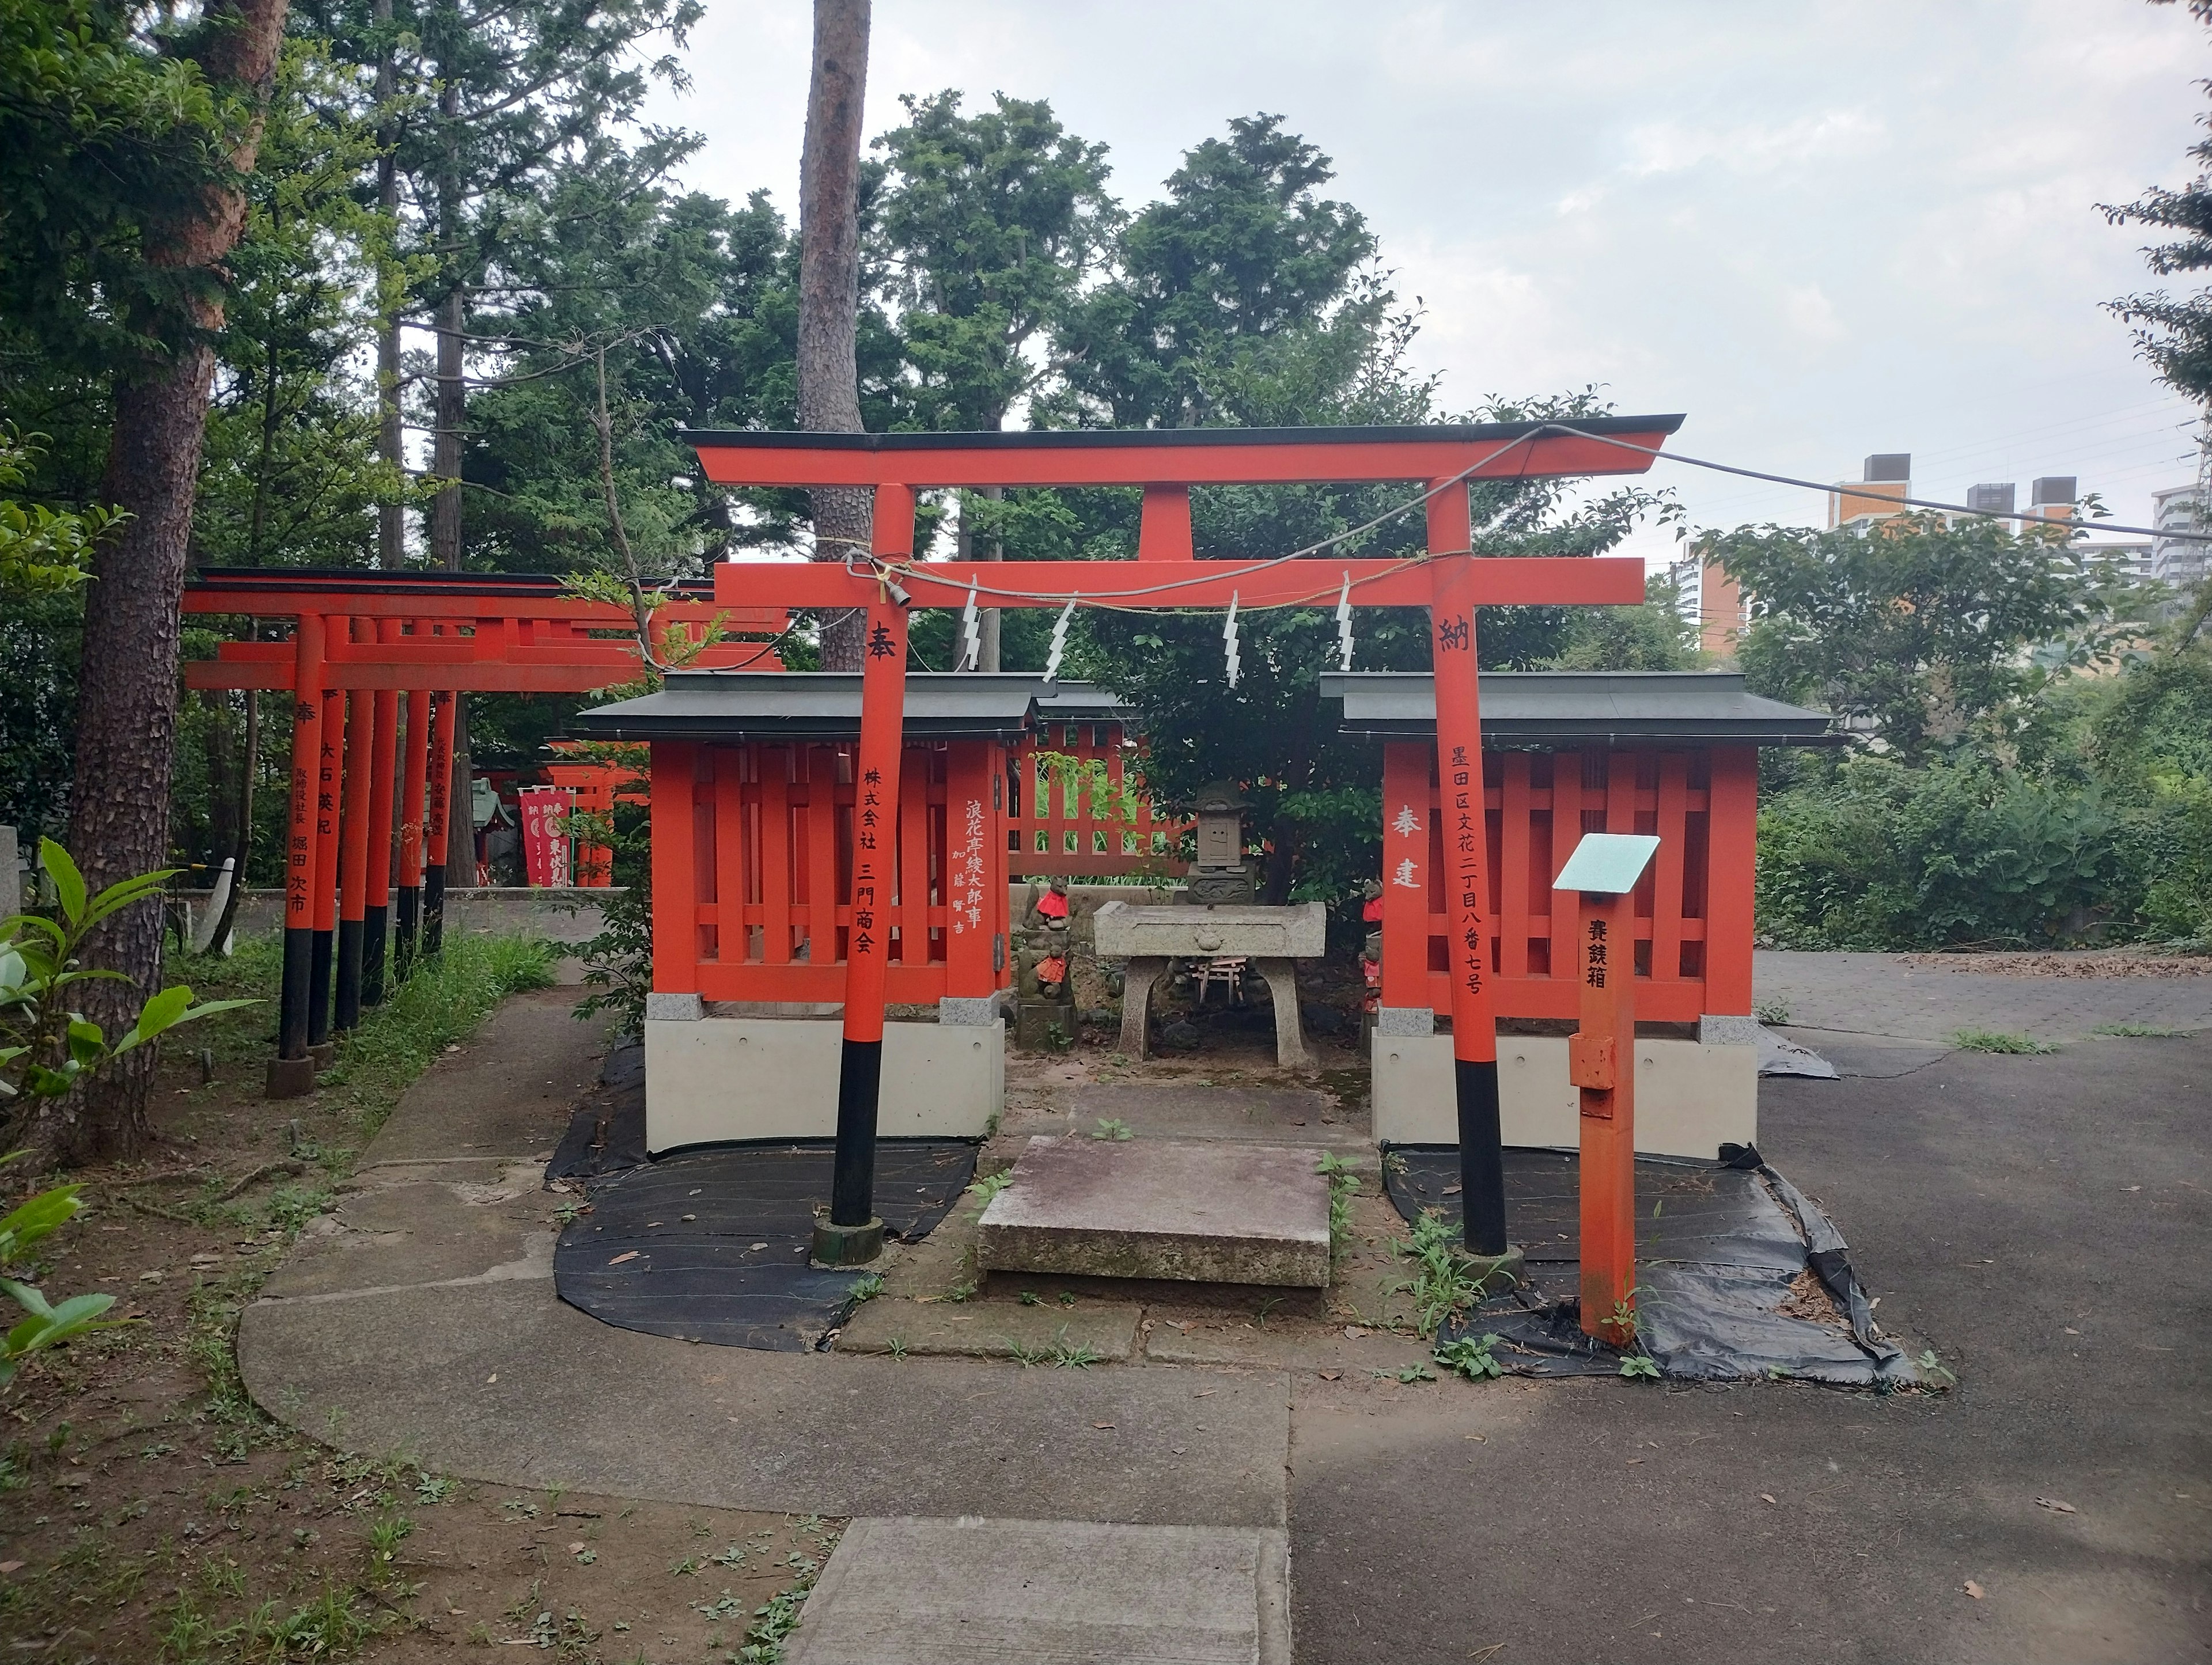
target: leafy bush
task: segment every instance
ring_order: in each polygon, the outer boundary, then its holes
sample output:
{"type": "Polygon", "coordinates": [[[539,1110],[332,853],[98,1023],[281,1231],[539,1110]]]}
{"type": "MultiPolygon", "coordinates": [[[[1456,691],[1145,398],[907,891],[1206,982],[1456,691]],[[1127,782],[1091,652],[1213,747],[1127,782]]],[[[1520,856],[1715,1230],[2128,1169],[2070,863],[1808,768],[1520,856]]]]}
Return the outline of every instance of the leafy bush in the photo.
{"type": "Polygon", "coordinates": [[[2194,936],[2212,924],[2212,787],[2180,778],[2167,789],[2134,793],[2101,780],[2026,775],[1969,750],[1916,769],[1878,755],[1846,758],[1828,777],[1787,787],[1769,800],[1760,813],[1756,904],[1762,933],[1784,948],[1885,951],[1958,945],[2041,947],[2104,940],[2194,936]]]}

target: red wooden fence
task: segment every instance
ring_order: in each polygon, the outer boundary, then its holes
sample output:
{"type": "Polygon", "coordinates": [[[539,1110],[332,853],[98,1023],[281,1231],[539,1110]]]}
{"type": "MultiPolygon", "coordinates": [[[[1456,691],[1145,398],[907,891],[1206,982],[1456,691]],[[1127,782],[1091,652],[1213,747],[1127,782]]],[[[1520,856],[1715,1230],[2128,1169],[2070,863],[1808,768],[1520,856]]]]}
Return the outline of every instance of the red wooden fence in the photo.
{"type": "MultiPolygon", "coordinates": [[[[1656,833],[1662,844],[1635,896],[1638,1014],[1645,1020],[1690,1022],[1705,1014],[1748,1014],[1751,1008],[1752,903],[1757,770],[1755,748],[1725,746],[1689,750],[1486,751],[1484,757],[1493,987],[1500,1018],[1573,1018],[1578,1012],[1571,908],[1553,909],[1552,883],[1583,831],[1656,833]]],[[[1392,742],[1384,746],[1382,1006],[1446,1011],[1450,1005],[1445,898],[1436,887],[1446,872],[1434,745],[1425,741],[1392,742]]]]}
{"type": "Polygon", "coordinates": [[[854,822],[854,741],[797,745],[655,741],[651,747],[654,792],[653,885],[654,988],[722,1000],[831,1003],[843,1000],[854,842],[876,838],[892,851],[896,890],[889,905],[888,1000],[920,1004],[946,995],[986,997],[1011,981],[1006,938],[1006,748],[980,740],[908,744],[894,827],[873,829],[854,822]],[[689,786],[691,838],[680,836],[682,793],[689,786]]]}
{"type": "Polygon", "coordinates": [[[1146,874],[1181,875],[1188,865],[1179,856],[1179,840],[1191,823],[1158,817],[1141,793],[1123,794],[1136,750],[1121,723],[1046,720],[1040,736],[1011,757],[1011,808],[1007,819],[1007,871],[1012,876],[1122,877],[1146,874]],[[1080,772],[1057,776],[1038,754],[1053,752],[1074,760],[1080,772]],[[1109,791],[1102,794],[1091,783],[1092,763],[1103,766],[1109,791]],[[1114,799],[1134,813],[1130,820],[1113,818],[1114,799]]]}

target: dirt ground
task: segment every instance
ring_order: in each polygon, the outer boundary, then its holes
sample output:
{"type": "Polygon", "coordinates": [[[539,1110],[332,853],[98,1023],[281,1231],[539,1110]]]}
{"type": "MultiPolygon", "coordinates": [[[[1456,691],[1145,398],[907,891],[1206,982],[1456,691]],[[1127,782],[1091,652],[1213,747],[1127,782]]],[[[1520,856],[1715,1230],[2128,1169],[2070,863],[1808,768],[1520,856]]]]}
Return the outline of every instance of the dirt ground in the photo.
{"type": "MultiPolygon", "coordinates": [[[[532,1645],[565,1661],[765,1659],[842,1523],[477,1485],[424,1471],[404,1452],[350,1452],[303,1439],[259,1413],[239,1383],[232,1345],[238,1316],[295,1236],[321,1218],[405,1071],[373,1023],[349,1067],[310,1098],[272,1103],[260,1095],[269,1007],[213,1020],[165,1049],[155,1099],[159,1146],[144,1162],[77,1171],[88,1208],[42,1245],[38,1273],[49,1294],[110,1291],[130,1324],[30,1360],[0,1402],[0,1633],[11,1657],[93,1662],[445,1658],[475,1645],[532,1645]]],[[[215,978],[191,974],[203,996],[262,994],[272,962],[248,954],[215,978]]],[[[13,1178],[0,1206],[12,1206],[28,1188],[13,1178]]]]}

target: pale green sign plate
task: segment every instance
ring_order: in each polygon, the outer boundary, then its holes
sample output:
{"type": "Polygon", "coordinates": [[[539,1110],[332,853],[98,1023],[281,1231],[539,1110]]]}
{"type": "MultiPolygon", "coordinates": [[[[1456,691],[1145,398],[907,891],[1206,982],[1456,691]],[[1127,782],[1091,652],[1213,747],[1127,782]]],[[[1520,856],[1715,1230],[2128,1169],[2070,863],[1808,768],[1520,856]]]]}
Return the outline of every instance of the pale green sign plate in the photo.
{"type": "Polygon", "coordinates": [[[1610,894],[1624,893],[1634,888],[1660,844],[1658,836],[1651,835],[1590,833],[1583,835],[1555,881],[1553,890],[1610,894]]]}

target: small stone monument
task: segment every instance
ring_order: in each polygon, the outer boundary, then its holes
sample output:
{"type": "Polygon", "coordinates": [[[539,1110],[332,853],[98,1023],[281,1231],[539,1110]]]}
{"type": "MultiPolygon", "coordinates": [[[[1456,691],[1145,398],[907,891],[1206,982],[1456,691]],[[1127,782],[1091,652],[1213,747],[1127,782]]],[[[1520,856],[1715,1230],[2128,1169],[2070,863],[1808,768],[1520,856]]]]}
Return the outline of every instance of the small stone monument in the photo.
{"type": "Polygon", "coordinates": [[[1069,959],[1069,937],[1066,917],[1040,917],[1024,934],[1018,947],[1017,1008],[1014,1045],[1025,1051],[1063,1050],[1077,1036],[1077,1019],[1069,959]]]}
{"type": "Polygon", "coordinates": [[[1243,811],[1250,806],[1225,782],[1203,790],[1193,806],[1196,822],[1196,858],[1182,893],[1182,900],[1198,905],[1236,905],[1254,903],[1257,896],[1249,873],[1244,865],[1243,811]]]}

